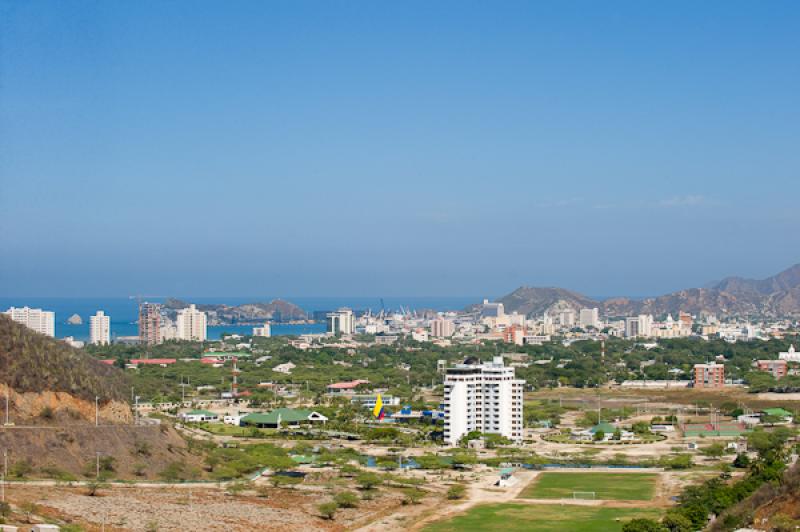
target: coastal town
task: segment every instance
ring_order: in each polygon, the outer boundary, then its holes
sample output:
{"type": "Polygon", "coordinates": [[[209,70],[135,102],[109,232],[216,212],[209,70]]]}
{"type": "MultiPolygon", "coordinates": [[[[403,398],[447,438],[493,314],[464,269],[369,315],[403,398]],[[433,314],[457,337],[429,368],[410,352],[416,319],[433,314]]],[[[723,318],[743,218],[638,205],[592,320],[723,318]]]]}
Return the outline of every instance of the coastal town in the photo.
{"type": "MultiPolygon", "coordinates": [[[[223,333],[218,341],[207,338],[207,314],[191,303],[170,313],[161,303],[142,301],[138,308],[138,337],[115,336],[111,317],[103,309],[88,317],[89,336],[86,342],[70,337],[55,340],[127,375],[131,382],[130,417],[122,423],[167,429],[193,447],[203,445],[206,465],[217,448],[255,449],[268,443],[271,457],[235,466],[192,466],[192,455],[160,466],[112,464],[126,461],[107,450],[108,471],[97,465],[94,476],[109,496],[127,498],[127,492],[114,483],[129,476],[161,486],[212,481],[246,505],[272,489],[291,500],[319,492],[334,474],[343,485],[330,491],[331,500],[293,516],[312,526],[370,530],[392,529],[402,520],[416,529],[447,530],[488,502],[507,504],[533,498],[546,514],[550,500],[583,506],[628,500],[613,492],[634,478],[645,495],[624,514],[644,519],[669,509],[675,497],[701,479],[709,482],[724,463],[759,459],[758,440],[764,434],[780,434],[787,467],[796,462],[795,427],[800,401],[800,354],[796,349],[798,322],[792,318],[746,318],[679,311],[674,315],[607,316],[597,308],[576,308],[561,300],[539,315],[508,311],[502,302],[485,300],[465,308],[442,311],[408,309],[339,309],[308,314],[307,321],[324,318],[325,333],[272,336],[270,320],[253,326],[251,334],[223,333]],[[374,508],[374,494],[359,481],[385,483],[383,502],[374,508]],[[568,481],[565,488],[546,488],[553,480],[568,481]]],[[[5,313],[12,321],[41,336],[54,338],[56,315],[45,309],[12,306],[5,313]]],[[[13,462],[4,479],[9,493],[26,494],[26,482],[47,478],[46,470],[30,457],[13,462]],[[28,463],[30,472],[13,472],[28,463]]],[[[6,408],[6,431],[45,421],[41,414],[23,410],[15,392],[6,408]]],[[[90,528],[97,525],[99,498],[82,498],[78,517],[90,528]]],[[[66,469],[63,497],[80,489],[88,472],[66,469]]],[[[111,421],[102,407],[108,398],[97,395],[93,411],[98,429],[111,421]]],[[[104,514],[111,522],[133,518],[122,506],[104,514]]],[[[154,520],[163,524],[179,518],[174,512],[160,512],[154,520]]],[[[231,529],[254,526],[245,519],[231,529]]],[[[50,419],[60,418],[56,405],[50,419]]],[[[743,475],[734,468],[731,479],[743,475]]]]}
{"type": "Polygon", "coordinates": [[[800,194],[800,1],[605,2],[321,1],[291,0],[188,1],[0,0],[0,532],[800,532],[800,266],[797,198],[800,194]]]}

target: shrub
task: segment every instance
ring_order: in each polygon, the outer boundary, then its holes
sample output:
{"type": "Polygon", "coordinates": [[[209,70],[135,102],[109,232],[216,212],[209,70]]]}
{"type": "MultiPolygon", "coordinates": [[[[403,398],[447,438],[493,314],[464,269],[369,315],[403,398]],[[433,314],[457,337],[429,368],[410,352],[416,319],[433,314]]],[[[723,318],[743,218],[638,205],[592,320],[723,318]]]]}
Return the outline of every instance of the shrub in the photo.
{"type": "Polygon", "coordinates": [[[462,484],[455,484],[448,489],[447,494],[447,498],[451,500],[456,500],[460,499],[464,497],[466,493],[466,487],[462,484]]]}
{"type": "Polygon", "coordinates": [[[370,490],[381,484],[383,482],[379,476],[372,473],[363,473],[357,477],[356,482],[362,489],[366,490],[370,490]]]}
{"type": "Polygon", "coordinates": [[[107,487],[107,485],[99,481],[93,480],[89,480],[91,481],[86,482],[85,486],[87,491],[87,495],[92,496],[96,496],[99,490],[103,488],[107,487]]]}
{"type": "Polygon", "coordinates": [[[145,476],[147,467],[146,464],[140,462],[133,465],[133,473],[137,476],[141,477],[145,476]]]}
{"type": "Polygon", "coordinates": [[[30,474],[33,470],[32,462],[28,459],[24,459],[18,461],[13,464],[9,470],[10,475],[17,478],[23,478],[30,474]]]}
{"type": "Polygon", "coordinates": [[[171,463],[162,470],[159,474],[162,479],[168,482],[175,482],[181,480],[183,477],[185,468],[185,464],[181,461],[176,461],[171,463]]]}
{"type": "Polygon", "coordinates": [[[227,492],[233,495],[238,495],[247,490],[251,488],[250,483],[241,481],[239,482],[235,482],[227,486],[227,492]]]}
{"type": "Polygon", "coordinates": [[[334,497],[334,501],[339,507],[344,508],[356,508],[358,505],[358,498],[355,493],[348,491],[338,492],[334,497]]]}
{"type": "Polygon", "coordinates": [[[78,479],[72,474],[52,465],[44,466],[40,470],[45,476],[61,482],[72,482],[78,479]]]}
{"type": "Polygon", "coordinates": [[[417,488],[407,488],[404,492],[405,497],[402,504],[419,504],[424,497],[426,493],[425,491],[417,488]]]}
{"type": "Polygon", "coordinates": [[[743,453],[737,455],[733,462],[733,466],[737,468],[745,468],[749,467],[751,461],[747,455],[743,453]]]}
{"type": "Polygon", "coordinates": [[[333,520],[335,514],[338,509],[338,506],[336,502],[326,502],[328,503],[323,503],[318,506],[318,510],[321,516],[326,519],[333,520]]]}
{"type": "Polygon", "coordinates": [[[625,523],[622,528],[622,532],[666,532],[667,529],[655,520],[643,518],[637,518],[625,523]]]}
{"type": "Polygon", "coordinates": [[[134,444],[134,448],[135,454],[142,456],[150,456],[151,452],[151,448],[149,443],[142,441],[137,440],[134,444]]]}

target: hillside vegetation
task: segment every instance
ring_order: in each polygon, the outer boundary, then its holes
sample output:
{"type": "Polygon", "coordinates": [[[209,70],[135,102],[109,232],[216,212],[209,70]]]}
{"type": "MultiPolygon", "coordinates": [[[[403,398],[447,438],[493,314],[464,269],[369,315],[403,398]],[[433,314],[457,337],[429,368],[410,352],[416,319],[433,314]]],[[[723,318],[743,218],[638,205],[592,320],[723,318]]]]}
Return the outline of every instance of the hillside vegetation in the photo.
{"type": "Polygon", "coordinates": [[[66,392],[77,398],[93,402],[96,395],[104,402],[112,400],[127,402],[129,396],[130,386],[128,379],[121,370],[101,363],[81,351],[54,339],[35,332],[13,321],[7,316],[0,314],[0,382],[8,385],[17,392],[66,392]]]}

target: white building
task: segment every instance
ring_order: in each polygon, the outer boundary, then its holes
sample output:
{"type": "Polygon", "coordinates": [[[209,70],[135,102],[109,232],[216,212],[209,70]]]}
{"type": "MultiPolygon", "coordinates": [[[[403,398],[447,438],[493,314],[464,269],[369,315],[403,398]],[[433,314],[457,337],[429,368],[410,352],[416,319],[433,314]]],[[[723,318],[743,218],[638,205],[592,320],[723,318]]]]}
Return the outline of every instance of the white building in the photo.
{"type": "Polygon", "coordinates": [[[570,309],[563,309],[558,314],[558,321],[560,326],[570,328],[574,326],[576,322],[576,315],[574,310],[570,309]]]}
{"type": "Polygon", "coordinates": [[[327,333],[349,335],[355,333],[355,318],[352,310],[348,308],[342,308],[338,310],[327,314],[327,333]]]}
{"type": "Polygon", "coordinates": [[[456,445],[462,436],[472,431],[501,435],[516,442],[521,442],[523,435],[522,417],[524,380],[515,378],[515,368],[504,366],[502,357],[498,356],[490,363],[482,364],[475,359],[469,358],[462,363],[446,369],[444,381],[444,405],[445,415],[444,440],[452,445],[456,445]]]}
{"type": "Polygon", "coordinates": [[[266,321],[263,327],[253,327],[253,336],[262,337],[271,337],[271,328],[269,323],[266,321]]]}
{"type": "Polygon", "coordinates": [[[417,328],[411,332],[411,336],[414,341],[421,342],[428,342],[429,338],[427,330],[421,328],[417,328]]]}
{"type": "Polygon", "coordinates": [[[90,329],[90,344],[105,345],[110,344],[110,317],[104,314],[104,311],[98,310],[95,315],[90,317],[89,321],[90,329]]]}
{"type": "Polygon", "coordinates": [[[453,321],[445,318],[438,318],[431,321],[431,336],[440,338],[445,337],[451,337],[455,331],[455,327],[453,321]]]}
{"type": "Polygon", "coordinates": [[[599,308],[594,308],[590,309],[586,308],[580,310],[579,319],[579,324],[581,328],[586,328],[591,327],[596,328],[600,328],[599,308]]]}
{"type": "Polygon", "coordinates": [[[206,341],[207,337],[207,319],[205,313],[196,309],[196,305],[192,304],[189,307],[178,311],[176,322],[176,339],[185,340],[206,341]]]}
{"type": "Polygon", "coordinates": [[[484,299],[482,304],[481,313],[481,317],[501,318],[505,315],[503,303],[490,303],[488,299],[484,299]]]}
{"type": "Polygon", "coordinates": [[[85,344],[83,341],[77,340],[72,336],[69,336],[62,339],[68,345],[75,348],[83,348],[85,344]]]}
{"type": "Polygon", "coordinates": [[[643,337],[650,337],[652,334],[653,319],[652,315],[640,315],[637,317],[630,317],[625,319],[625,335],[630,338],[643,337]]]}
{"type": "Polygon", "coordinates": [[[789,348],[787,352],[779,352],[779,360],[785,360],[791,362],[800,362],[800,352],[796,351],[793,343],[789,348]]]}
{"type": "Polygon", "coordinates": [[[26,306],[21,308],[11,307],[5,312],[12,320],[21,324],[37,332],[51,337],[55,337],[55,312],[34,308],[30,308],[26,306]]]}

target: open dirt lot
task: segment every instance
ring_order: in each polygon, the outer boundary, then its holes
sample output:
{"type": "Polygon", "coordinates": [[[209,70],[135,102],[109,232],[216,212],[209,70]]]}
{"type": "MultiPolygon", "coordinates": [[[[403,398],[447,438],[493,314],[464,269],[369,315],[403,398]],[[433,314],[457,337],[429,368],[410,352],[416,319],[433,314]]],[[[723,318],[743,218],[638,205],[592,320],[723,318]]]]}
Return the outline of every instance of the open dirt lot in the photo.
{"type": "Polygon", "coordinates": [[[35,516],[55,518],[80,525],[89,531],[100,531],[104,522],[106,531],[138,530],[186,530],[247,531],[258,530],[281,531],[314,530],[338,531],[350,529],[367,519],[373,519],[383,512],[400,507],[400,495],[383,490],[373,501],[360,501],[358,509],[340,509],[332,521],[319,517],[316,506],[329,498],[319,492],[296,489],[271,489],[266,498],[253,495],[231,496],[216,488],[195,489],[116,487],[101,490],[100,496],[89,497],[84,488],[69,487],[15,486],[8,494],[10,502],[18,509],[31,502],[36,504],[35,516]]]}

